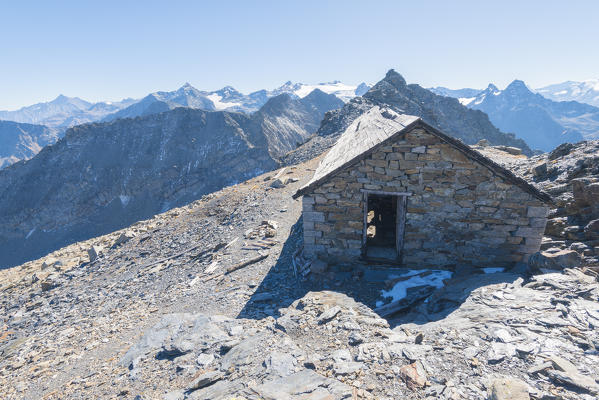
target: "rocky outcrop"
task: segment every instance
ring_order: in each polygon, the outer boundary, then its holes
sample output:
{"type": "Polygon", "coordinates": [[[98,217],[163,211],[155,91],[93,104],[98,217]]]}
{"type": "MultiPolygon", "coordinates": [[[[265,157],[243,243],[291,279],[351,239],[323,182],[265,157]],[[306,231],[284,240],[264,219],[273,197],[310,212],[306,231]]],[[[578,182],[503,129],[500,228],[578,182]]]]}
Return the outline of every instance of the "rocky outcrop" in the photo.
{"type": "Polygon", "coordinates": [[[314,132],[325,112],[342,104],[335,96],[316,91],[302,99],[294,99],[286,94],[270,99],[260,111],[251,115],[225,112],[210,112],[181,108],[172,111],[139,118],[78,126],[67,131],[65,138],[43,150],[28,162],[0,171],[0,269],[39,257],[66,244],[110,232],[173,207],[185,204],[222,187],[240,182],[276,167],[279,156],[294,148],[314,132]]]}

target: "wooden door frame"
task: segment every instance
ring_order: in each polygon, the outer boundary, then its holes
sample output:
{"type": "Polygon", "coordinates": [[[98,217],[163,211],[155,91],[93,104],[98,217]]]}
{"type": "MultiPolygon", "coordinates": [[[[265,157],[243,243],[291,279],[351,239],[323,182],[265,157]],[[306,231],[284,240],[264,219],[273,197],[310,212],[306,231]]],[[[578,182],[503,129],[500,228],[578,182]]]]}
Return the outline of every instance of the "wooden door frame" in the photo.
{"type": "Polygon", "coordinates": [[[396,246],[397,260],[400,261],[403,247],[403,243],[405,232],[405,227],[407,208],[407,198],[413,194],[410,192],[388,192],[376,190],[360,189],[363,195],[363,223],[362,246],[362,253],[363,257],[367,257],[367,251],[368,205],[369,195],[394,196],[397,198],[396,205],[396,246]]]}

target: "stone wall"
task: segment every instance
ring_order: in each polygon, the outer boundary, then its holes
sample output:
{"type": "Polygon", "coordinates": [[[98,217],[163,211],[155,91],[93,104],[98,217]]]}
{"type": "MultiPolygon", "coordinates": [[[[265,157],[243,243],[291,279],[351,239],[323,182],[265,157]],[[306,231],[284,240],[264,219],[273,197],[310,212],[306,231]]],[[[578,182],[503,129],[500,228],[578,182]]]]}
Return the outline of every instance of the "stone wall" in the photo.
{"type": "Polygon", "coordinates": [[[383,147],[347,169],[336,174],[332,178],[303,197],[304,250],[307,254],[329,260],[350,260],[361,256],[363,224],[363,194],[359,189],[366,189],[390,192],[412,192],[408,198],[402,263],[407,266],[439,266],[457,264],[479,266],[508,266],[521,261],[527,261],[529,256],[539,250],[546,223],[548,209],[545,204],[519,187],[496,175],[486,167],[471,159],[455,148],[422,129],[414,129],[395,142],[383,147]]]}

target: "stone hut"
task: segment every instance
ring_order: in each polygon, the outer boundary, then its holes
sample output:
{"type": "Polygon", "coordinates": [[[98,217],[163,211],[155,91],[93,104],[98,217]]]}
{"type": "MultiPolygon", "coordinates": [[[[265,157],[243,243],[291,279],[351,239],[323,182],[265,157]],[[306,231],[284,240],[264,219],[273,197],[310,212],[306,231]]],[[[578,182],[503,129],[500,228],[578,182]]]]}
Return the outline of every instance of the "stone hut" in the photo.
{"type": "Polygon", "coordinates": [[[306,255],[334,262],[363,258],[390,261],[395,264],[424,267],[460,265],[509,267],[519,262],[526,262],[529,256],[539,250],[546,223],[550,197],[527,182],[458,140],[446,135],[414,116],[402,115],[388,109],[374,107],[351,124],[323,159],[311,180],[295,194],[294,198],[303,196],[304,251],[306,255]]]}

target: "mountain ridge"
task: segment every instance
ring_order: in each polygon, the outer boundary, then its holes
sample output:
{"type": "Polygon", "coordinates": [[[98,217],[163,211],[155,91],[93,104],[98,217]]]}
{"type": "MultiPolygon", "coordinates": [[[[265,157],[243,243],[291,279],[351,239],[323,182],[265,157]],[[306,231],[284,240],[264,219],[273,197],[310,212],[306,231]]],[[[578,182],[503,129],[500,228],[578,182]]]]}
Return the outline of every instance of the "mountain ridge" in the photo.
{"type": "Polygon", "coordinates": [[[521,80],[514,80],[503,90],[499,90],[495,85],[491,84],[468,103],[468,107],[486,112],[495,126],[503,130],[516,133],[518,137],[522,138],[534,148],[548,151],[564,142],[576,143],[584,139],[593,139],[599,137],[599,109],[590,105],[573,101],[561,102],[556,102],[536,93],[521,80]]]}
{"type": "Polygon", "coordinates": [[[278,157],[305,141],[317,128],[325,112],[344,103],[332,95],[316,92],[302,99],[293,98],[286,93],[270,100],[269,107],[250,115],[238,112],[201,110],[180,107],[170,111],[139,117],[80,125],[69,129],[57,143],[46,147],[26,163],[18,163],[0,171],[0,256],[0,266],[5,267],[39,256],[71,242],[111,231],[179,205],[188,203],[203,195],[278,167],[278,157]]]}
{"type": "Polygon", "coordinates": [[[504,133],[492,125],[487,115],[480,111],[470,109],[460,104],[457,99],[438,95],[416,84],[408,84],[400,74],[392,69],[387,72],[386,76],[361,97],[353,99],[341,109],[327,113],[318,132],[319,136],[337,135],[344,131],[354,119],[375,105],[388,106],[401,113],[419,116],[428,123],[446,133],[462,140],[469,144],[473,144],[482,139],[486,139],[492,144],[513,146],[521,148],[525,154],[531,154],[531,150],[524,141],[517,139],[512,133],[504,133]]]}

